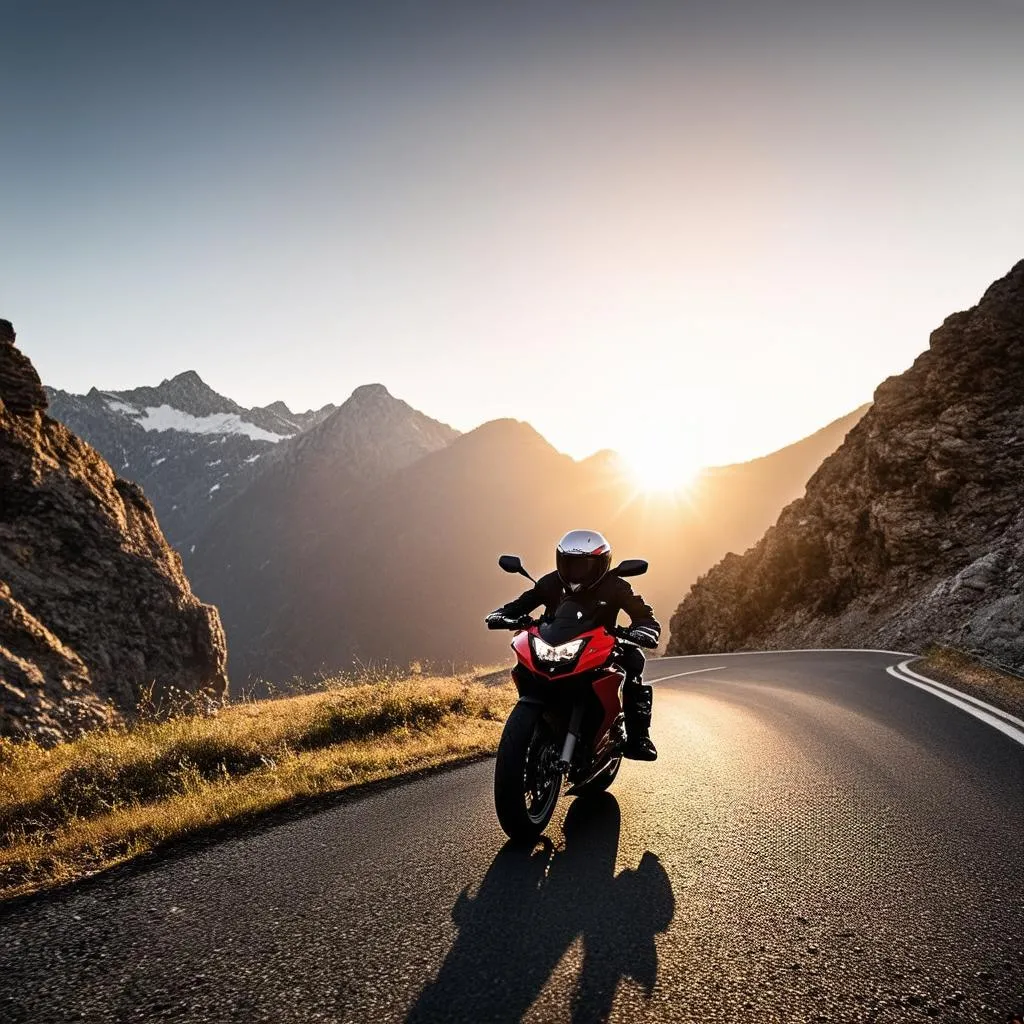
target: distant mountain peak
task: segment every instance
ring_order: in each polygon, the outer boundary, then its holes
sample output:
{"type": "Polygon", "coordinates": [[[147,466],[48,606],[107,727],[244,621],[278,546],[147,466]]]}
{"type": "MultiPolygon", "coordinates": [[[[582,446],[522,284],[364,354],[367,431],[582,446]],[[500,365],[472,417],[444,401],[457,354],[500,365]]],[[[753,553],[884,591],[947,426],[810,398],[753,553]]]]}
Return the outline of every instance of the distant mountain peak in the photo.
{"type": "Polygon", "coordinates": [[[345,404],[354,403],[360,403],[369,400],[374,400],[378,401],[386,399],[397,401],[394,397],[384,385],[379,383],[368,383],[357,387],[353,390],[349,398],[345,404]]]}
{"type": "Polygon", "coordinates": [[[429,437],[427,448],[442,447],[458,436],[458,431],[423,414],[404,401],[392,395],[383,384],[371,383],[356,387],[347,400],[338,408],[324,407],[330,411],[301,440],[295,451],[318,449],[328,450],[340,443],[344,447],[356,446],[371,451],[379,441],[387,437],[394,437],[411,430],[416,434],[427,432],[412,447],[417,448],[429,437]]]}
{"type": "Polygon", "coordinates": [[[171,384],[186,384],[196,386],[208,387],[196,370],[187,370],[177,374],[171,378],[163,380],[162,385],[171,384]]]}
{"type": "Polygon", "coordinates": [[[156,394],[166,396],[170,405],[193,413],[200,408],[207,412],[242,412],[241,406],[216,391],[205,382],[195,370],[187,370],[161,382],[157,388],[153,389],[156,394]]]}
{"type": "Polygon", "coordinates": [[[161,381],[158,385],[118,391],[93,388],[84,396],[48,389],[52,413],[111,460],[119,472],[144,487],[170,540],[179,544],[203,525],[214,509],[248,484],[263,468],[265,457],[277,444],[297,437],[329,416],[334,406],[294,415],[281,400],[263,408],[247,409],[212,389],[193,368],[161,381]]]}
{"type": "Polygon", "coordinates": [[[467,444],[482,443],[490,444],[501,443],[519,444],[526,442],[542,444],[546,448],[554,448],[530,423],[509,417],[487,421],[462,436],[462,442],[467,444]]]}
{"type": "Polygon", "coordinates": [[[279,400],[263,407],[264,411],[278,415],[287,417],[291,417],[294,415],[287,404],[279,400]]]}

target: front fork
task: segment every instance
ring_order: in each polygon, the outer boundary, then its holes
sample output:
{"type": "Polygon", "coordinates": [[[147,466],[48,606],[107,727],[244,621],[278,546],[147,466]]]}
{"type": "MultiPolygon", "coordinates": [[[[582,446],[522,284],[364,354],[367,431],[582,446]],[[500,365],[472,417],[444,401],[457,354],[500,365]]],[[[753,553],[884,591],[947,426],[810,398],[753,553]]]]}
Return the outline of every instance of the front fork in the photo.
{"type": "Polygon", "coordinates": [[[574,705],[571,714],[567,733],[564,742],[560,760],[557,766],[559,773],[566,774],[570,769],[572,760],[579,737],[584,711],[584,706],[581,702],[574,705]]]}

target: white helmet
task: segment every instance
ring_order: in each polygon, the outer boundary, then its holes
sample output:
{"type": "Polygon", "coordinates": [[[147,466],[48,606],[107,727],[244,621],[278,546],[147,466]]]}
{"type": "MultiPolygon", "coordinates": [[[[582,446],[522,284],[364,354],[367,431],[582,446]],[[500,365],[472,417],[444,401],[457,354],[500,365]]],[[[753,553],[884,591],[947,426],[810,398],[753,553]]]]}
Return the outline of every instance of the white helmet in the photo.
{"type": "Polygon", "coordinates": [[[561,539],[556,548],[556,567],[563,584],[572,591],[592,588],[610,571],[612,557],[611,546],[600,532],[586,530],[572,530],[561,539]]]}

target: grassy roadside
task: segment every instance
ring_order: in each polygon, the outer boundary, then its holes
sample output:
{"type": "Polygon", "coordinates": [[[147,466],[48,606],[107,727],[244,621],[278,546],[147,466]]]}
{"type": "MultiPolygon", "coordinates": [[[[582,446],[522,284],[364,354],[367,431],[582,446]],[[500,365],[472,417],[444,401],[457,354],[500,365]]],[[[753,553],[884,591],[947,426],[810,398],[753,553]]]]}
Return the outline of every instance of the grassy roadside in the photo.
{"type": "Polygon", "coordinates": [[[66,882],[123,862],[216,825],[247,820],[297,800],[477,756],[493,750],[514,697],[511,686],[488,686],[463,678],[415,678],[394,682],[330,687],[318,693],[227,706],[211,714],[185,714],[161,721],[143,721],[132,727],[92,733],[53,748],[0,740],[0,899],[66,882]]]}
{"type": "Polygon", "coordinates": [[[935,680],[957,688],[966,693],[1024,719],[1024,680],[981,662],[963,652],[943,647],[934,647],[929,650],[922,659],[914,663],[912,667],[935,680]]]}

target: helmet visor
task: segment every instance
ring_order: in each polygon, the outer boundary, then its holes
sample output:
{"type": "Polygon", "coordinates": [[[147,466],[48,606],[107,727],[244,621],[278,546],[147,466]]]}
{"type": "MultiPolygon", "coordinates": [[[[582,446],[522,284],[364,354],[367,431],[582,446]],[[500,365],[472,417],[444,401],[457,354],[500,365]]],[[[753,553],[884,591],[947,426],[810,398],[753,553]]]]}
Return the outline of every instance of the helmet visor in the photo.
{"type": "Polygon", "coordinates": [[[610,559],[610,554],[591,555],[573,554],[558,552],[556,560],[558,572],[561,579],[566,585],[580,585],[586,587],[591,586],[600,580],[608,570],[610,559]]]}

